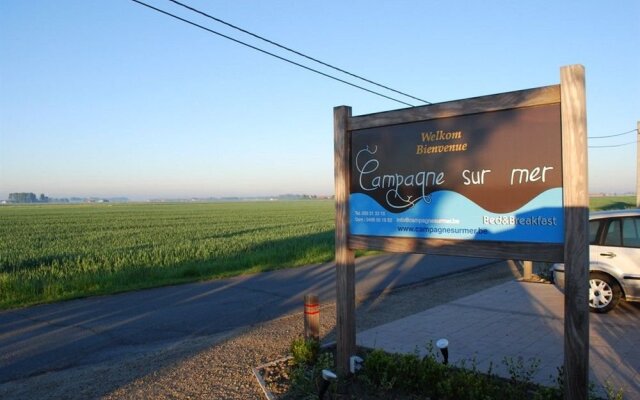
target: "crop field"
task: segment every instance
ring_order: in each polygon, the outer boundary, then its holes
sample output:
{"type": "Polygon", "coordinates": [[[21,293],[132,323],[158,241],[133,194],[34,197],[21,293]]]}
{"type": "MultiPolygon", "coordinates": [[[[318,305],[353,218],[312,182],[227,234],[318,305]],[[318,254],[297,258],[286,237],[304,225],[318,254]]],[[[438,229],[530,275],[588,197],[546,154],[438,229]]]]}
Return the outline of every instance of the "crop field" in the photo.
{"type": "MultiPolygon", "coordinates": [[[[304,265],[332,260],[334,256],[334,203],[330,201],[300,201],[294,202],[184,203],[127,204],[15,205],[0,207],[0,309],[10,308],[79,297],[125,291],[304,265]]],[[[591,210],[634,207],[634,196],[620,197],[595,197],[591,199],[591,210]]]]}
{"type": "Polygon", "coordinates": [[[605,197],[590,197],[590,210],[609,210],[631,208],[635,208],[636,200],[635,196],[609,196],[605,197]]]}
{"type": "Polygon", "coordinates": [[[330,201],[287,202],[189,203],[44,205],[0,206],[0,308],[8,308],[91,295],[101,294],[291,267],[332,260],[334,256],[334,203],[330,201]]]}

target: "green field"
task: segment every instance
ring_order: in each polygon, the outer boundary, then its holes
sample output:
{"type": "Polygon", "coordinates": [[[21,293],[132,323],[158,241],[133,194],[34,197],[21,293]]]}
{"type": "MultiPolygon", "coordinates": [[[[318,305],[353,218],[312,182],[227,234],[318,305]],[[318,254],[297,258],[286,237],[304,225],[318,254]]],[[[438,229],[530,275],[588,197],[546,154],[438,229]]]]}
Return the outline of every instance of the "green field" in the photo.
{"type": "MultiPolygon", "coordinates": [[[[330,201],[300,201],[294,202],[183,203],[129,204],[17,205],[0,207],[0,309],[9,308],[99,294],[103,294],[298,266],[332,260],[334,256],[334,203],[330,201]]],[[[591,198],[592,210],[634,207],[634,196],[591,198]]]]}
{"type": "Polygon", "coordinates": [[[25,205],[0,207],[0,308],[8,308],[77,297],[115,292],[303,265],[331,260],[334,256],[334,203],[330,201],[301,201],[295,202],[196,203],[140,204],[25,205]]]}
{"type": "Polygon", "coordinates": [[[635,208],[636,202],[635,196],[609,196],[605,197],[590,197],[590,209],[595,211],[596,210],[609,210],[631,208],[635,208]]]}

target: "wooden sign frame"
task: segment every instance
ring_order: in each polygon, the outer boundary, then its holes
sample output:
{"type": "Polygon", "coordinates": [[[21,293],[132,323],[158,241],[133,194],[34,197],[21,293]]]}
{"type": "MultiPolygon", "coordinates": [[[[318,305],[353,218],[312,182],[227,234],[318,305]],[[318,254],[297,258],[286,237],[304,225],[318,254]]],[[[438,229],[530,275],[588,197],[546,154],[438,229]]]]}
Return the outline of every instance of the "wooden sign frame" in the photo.
{"type": "Polygon", "coordinates": [[[352,116],[350,107],[342,106],[334,108],[334,140],[336,223],[337,361],[338,374],[345,377],[349,372],[349,357],[355,354],[355,288],[354,249],[373,249],[391,252],[403,252],[557,262],[564,262],[566,274],[565,301],[565,399],[587,399],[588,387],[589,314],[588,307],[588,271],[589,259],[588,236],[587,141],[584,67],[580,65],[563,66],[560,71],[560,84],[538,88],[359,116],[352,116]],[[565,238],[564,244],[500,242],[425,238],[427,239],[351,235],[349,229],[349,203],[351,176],[351,132],[355,130],[496,111],[559,103],[561,108],[563,191],[565,238]]]}

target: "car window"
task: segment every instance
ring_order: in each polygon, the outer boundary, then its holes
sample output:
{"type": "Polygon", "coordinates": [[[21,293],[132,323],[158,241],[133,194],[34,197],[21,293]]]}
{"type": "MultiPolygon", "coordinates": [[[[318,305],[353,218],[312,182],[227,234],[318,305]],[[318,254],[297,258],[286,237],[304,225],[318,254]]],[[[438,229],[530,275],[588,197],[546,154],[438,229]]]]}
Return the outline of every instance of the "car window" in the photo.
{"type": "Polygon", "coordinates": [[[627,218],[622,218],[622,234],[623,246],[627,247],[631,247],[640,248],[640,217],[627,218]]]}
{"type": "Polygon", "coordinates": [[[602,221],[596,220],[594,220],[589,222],[589,243],[592,244],[597,244],[597,236],[600,225],[602,221]]]}
{"type": "Polygon", "coordinates": [[[609,224],[604,242],[604,246],[621,246],[622,244],[620,232],[622,230],[620,229],[621,221],[618,219],[614,219],[609,222],[609,224]]]}

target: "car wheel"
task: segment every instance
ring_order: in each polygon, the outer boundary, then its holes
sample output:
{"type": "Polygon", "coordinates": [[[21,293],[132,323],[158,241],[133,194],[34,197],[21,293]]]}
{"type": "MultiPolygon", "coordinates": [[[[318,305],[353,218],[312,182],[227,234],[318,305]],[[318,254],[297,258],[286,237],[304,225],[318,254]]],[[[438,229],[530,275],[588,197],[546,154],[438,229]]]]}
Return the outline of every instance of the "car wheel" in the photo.
{"type": "Polygon", "coordinates": [[[591,273],[589,281],[589,305],[590,311],[598,313],[604,313],[608,312],[616,306],[620,299],[621,295],[621,290],[619,285],[613,278],[608,275],[600,273],[591,273]]]}

